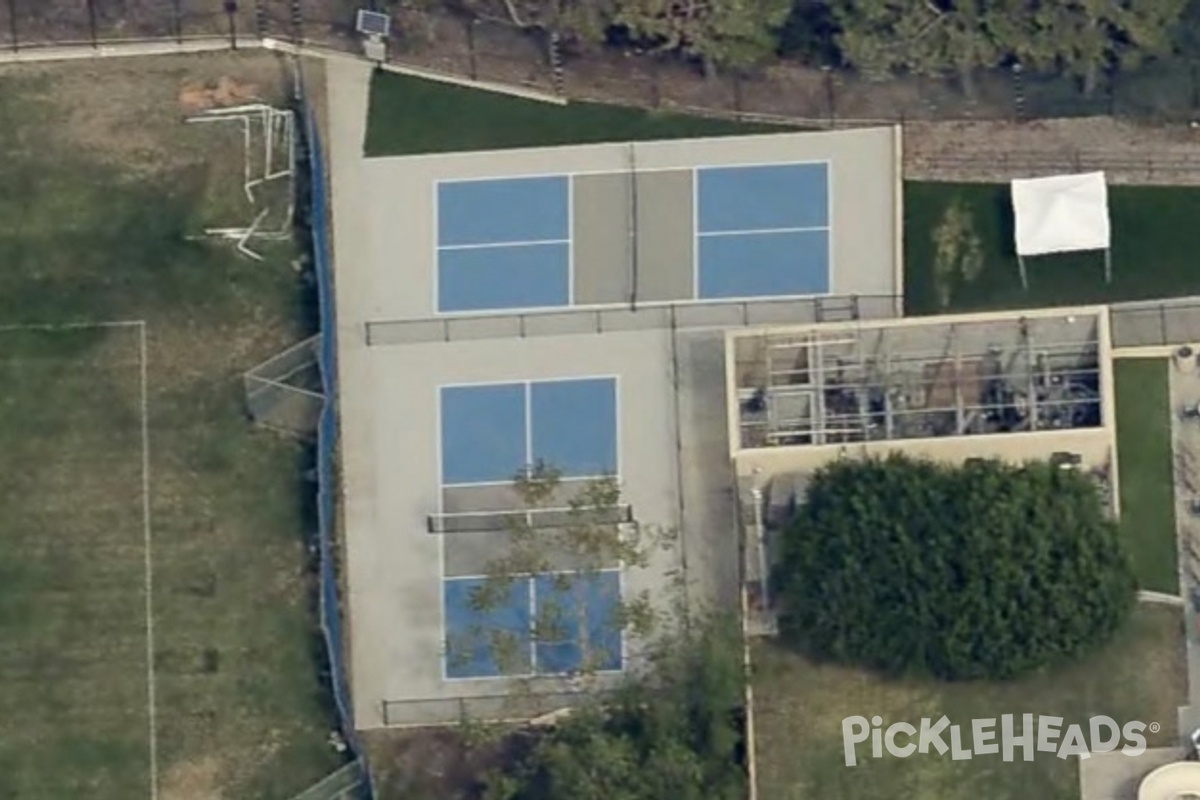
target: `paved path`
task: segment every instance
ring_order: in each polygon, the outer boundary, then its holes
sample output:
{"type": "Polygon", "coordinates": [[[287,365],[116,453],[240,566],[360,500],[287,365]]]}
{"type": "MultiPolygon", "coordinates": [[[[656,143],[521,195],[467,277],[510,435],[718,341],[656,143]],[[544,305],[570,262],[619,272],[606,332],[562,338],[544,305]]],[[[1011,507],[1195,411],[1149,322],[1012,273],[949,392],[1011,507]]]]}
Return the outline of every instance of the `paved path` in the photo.
{"type": "Polygon", "coordinates": [[[343,493],[343,515],[347,552],[348,620],[354,724],[360,729],[381,725],[379,698],[383,696],[384,676],[364,673],[366,666],[379,661],[354,657],[354,646],[374,639],[370,630],[363,630],[365,616],[353,613],[357,607],[372,605],[356,595],[368,589],[371,566],[355,560],[355,537],[373,533],[371,503],[354,503],[354,498],[371,499],[374,470],[364,455],[374,452],[370,444],[371,429],[355,422],[372,418],[355,407],[369,400],[370,373],[361,320],[354,315],[369,306],[361,297],[365,284],[356,280],[356,265],[365,264],[369,241],[366,226],[362,169],[371,69],[368,64],[347,59],[329,59],[325,65],[328,110],[327,147],[330,185],[338,328],[339,413],[341,429],[341,473],[343,487],[356,490],[343,493]]]}
{"type": "MultiPolygon", "coordinates": [[[[1172,420],[1172,446],[1174,457],[1174,474],[1181,594],[1187,601],[1200,586],[1200,518],[1190,512],[1191,500],[1200,495],[1200,420],[1181,418],[1179,410],[1186,405],[1200,402],[1200,369],[1194,359],[1182,360],[1172,357],[1170,371],[1170,397],[1172,420]]],[[[1200,706],[1200,621],[1191,602],[1185,602],[1185,608],[1189,704],[1194,707],[1200,706]]]]}

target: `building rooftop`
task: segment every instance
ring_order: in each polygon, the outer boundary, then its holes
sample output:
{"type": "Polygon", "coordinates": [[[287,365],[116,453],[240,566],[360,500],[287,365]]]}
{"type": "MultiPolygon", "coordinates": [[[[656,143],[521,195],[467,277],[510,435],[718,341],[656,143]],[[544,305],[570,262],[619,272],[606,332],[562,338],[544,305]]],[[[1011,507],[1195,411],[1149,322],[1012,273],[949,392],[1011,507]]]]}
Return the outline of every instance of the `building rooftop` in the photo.
{"type": "Polygon", "coordinates": [[[731,333],[729,355],[737,411],[733,449],[874,442],[1099,427],[1101,423],[1101,311],[1092,309],[1058,312],[866,322],[850,325],[764,329],[731,333]]]}

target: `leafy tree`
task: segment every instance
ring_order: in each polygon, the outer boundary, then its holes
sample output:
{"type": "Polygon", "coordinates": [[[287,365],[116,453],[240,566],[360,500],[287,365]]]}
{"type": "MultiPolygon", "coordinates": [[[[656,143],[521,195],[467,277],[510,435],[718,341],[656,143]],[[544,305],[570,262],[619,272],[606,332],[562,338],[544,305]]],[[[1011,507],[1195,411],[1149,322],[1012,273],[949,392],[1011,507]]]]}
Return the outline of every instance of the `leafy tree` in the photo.
{"type": "Polygon", "coordinates": [[[955,289],[962,284],[968,284],[977,279],[982,272],[984,264],[983,242],[975,229],[973,218],[969,210],[961,200],[956,198],[946,209],[941,220],[932,232],[934,251],[933,276],[939,303],[943,309],[948,307],[955,289]]]}
{"type": "Polygon", "coordinates": [[[1104,517],[1097,491],[1086,476],[1041,462],[1015,467],[992,461],[956,467],[894,456],[884,460],[840,461],[818,471],[792,525],[783,536],[776,579],[781,605],[780,630],[784,641],[817,657],[861,664],[891,673],[926,672],[945,679],[1005,678],[1081,654],[1112,636],[1130,611],[1135,580],[1113,523],[1104,517]]]}
{"type": "Polygon", "coordinates": [[[746,793],[745,774],[738,757],[743,738],[736,710],[742,706],[745,677],[742,664],[740,635],[735,620],[723,617],[707,617],[663,635],[657,642],[652,659],[653,669],[640,677],[633,678],[613,696],[582,709],[540,737],[517,764],[507,770],[495,772],[486,778],[487,800],[741,800],[746,793]]]}
{"type": "Polygon", "coordinates": [[[1017,56],[1037,68],[1062,70],[1080,79],[1085,94],[1093,94],[1103,74],[1137,65],[1147,58],[1169,52],[1188,0],[1035,0],[1030,3],[1031,35],[1009,43],[1017,56]]]}
{"type": "Polygon", "coordinates": [[[719,68],[745,69],[766,61],[777,52],[780,31],[791,13],[792,0],[617,0],[612,24],[626,32],[629,38],[661,52],[676,53],[699,61],[710,76],[719,68]]]}
{"type": "Polygon", "coordinates": [[[446,643],[450,659],[466,657],[483,648],[504,674],[519,675],[527,671],[528,644],[551,644],[566,641],[576,632],[583,661],[572,678],[585,682],[617,655],[609,651],[607,644],[617,639],[606,626],[614,626],[636,643],[650,640],[665,615],[675,613],[676,609],[653,603],[648,590],[605,599],[606,613],[611,610],[611,620],[589,620],[596,576],[615,568],[636,569],[648,567],[655,553],[673,548],[676,538],[674,532],[649,523],[628,524],[622,515],[624,510],[619,483],[610,477],[587,480],[577,487],[564,484],[557,469],[542,463],[514,477],[515,511],[507,516],[505,529],[495,533],[502,543],[484,568],[483,582],[471,593],[470,608],[484,619],[507,606],[514,588],[533,576],[548,576],[553,590],[551,598],[540,598],[531,631],[511,631],[479,623],[446,643]],[[550,527],[537,520],[541,513],[549,511],[554,518],[550,527]],[[590,636],[598,627],[604,629],[597,642],[590,636]]]}
{"type": "Polygon", "coordinates": [[[929,0],[831,0],[830,8],[841,31],[836,40],[845,62],[871,78],[883,78],[897,72],[925,75],[955,74],[969,91],[972,73],[976,69],[995,66],[1004,58],[1005,50],[992,33],[993,25],[1006,25],[1014,12],[1012,0],[958,0],[954,2],[933,2],[929,0]]]}

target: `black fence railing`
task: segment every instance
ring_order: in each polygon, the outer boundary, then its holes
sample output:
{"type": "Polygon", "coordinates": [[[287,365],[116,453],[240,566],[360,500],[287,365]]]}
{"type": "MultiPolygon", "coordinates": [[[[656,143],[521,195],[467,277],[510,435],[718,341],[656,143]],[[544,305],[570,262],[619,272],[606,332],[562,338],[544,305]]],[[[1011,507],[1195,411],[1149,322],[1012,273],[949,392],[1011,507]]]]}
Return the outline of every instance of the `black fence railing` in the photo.
{"type": "MultiPolygon", "coordinates": [[[[1161,121],[1190,121],[1200,116],[1200,55],[1163,57],[1111,74],[1087,90],[1073,77],[1012,68],[981,70],[968,77],[897,76],[876,81],[852,72],[780,60],[764,69],[705,76],[684,60],[606,48],[577,54],[566,51],[556,37],[497,21],[468,18],[439,10],[407,8],[395,3],[389,57],[395,64],[430,69],[462,78],[519,85],[569,97],[653,107],[671,107],[722,116],[805,121],[818,126],[939,119],[1026,119],[1102,115],[1161,121]]],[[[102,46],[114,42],[228,40],[230,45],[270,38],[359,53],[362,45],[353,28],[358,7],[381,4],[361,0],[0,0],[0,55],[57,45],[102,46]]]]}

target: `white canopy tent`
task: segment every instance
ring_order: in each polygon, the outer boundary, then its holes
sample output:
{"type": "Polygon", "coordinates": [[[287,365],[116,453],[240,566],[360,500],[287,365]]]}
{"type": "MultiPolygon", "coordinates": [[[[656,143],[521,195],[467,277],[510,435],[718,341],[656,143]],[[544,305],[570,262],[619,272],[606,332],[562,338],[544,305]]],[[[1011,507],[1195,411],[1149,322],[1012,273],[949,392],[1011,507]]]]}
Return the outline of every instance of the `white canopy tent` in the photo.
{"type": "Polygon", "coordinates": [[[1065,252],[1104,250],[1106,281],[1111,282],[1111,234],[1104,172],[1082,174],[1011,180],[1011,188],[1015,225],[1015,242],[1023,287],[1028,288],[1024,257],[1065,252]]]}

